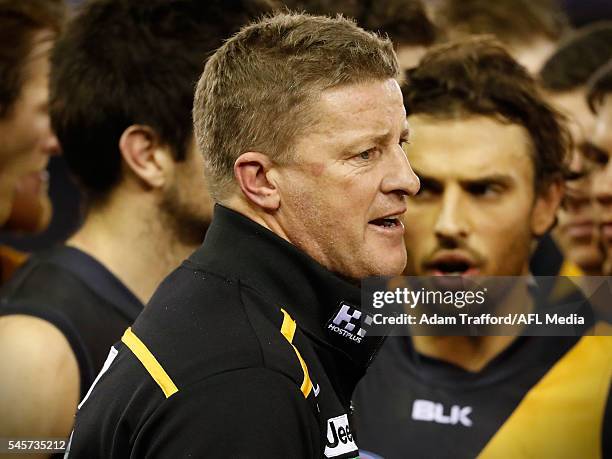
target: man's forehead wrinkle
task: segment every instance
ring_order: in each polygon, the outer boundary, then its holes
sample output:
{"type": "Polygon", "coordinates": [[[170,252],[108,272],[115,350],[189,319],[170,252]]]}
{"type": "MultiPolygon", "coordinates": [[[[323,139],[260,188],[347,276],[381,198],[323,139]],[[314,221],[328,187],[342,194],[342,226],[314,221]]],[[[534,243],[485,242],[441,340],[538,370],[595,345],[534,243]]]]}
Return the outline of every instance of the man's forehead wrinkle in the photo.
{"type": "MultiPolygon", "coordinates": [[[[359,95],[355,94],[355,97],[350,99],[350,107],[347,106],[347,100],[345,96],[341,98],[335,98],[335,100],[323,99],[322,104],[323,113],[333,118],[337,118],[339,114],[350,117],[355,121],[359,121],[366,113],[376,110],[381,109],[380,100],[375,100],[371,99],[361,100],[359,95]],[[350,108],[350,111],[346,109],[350,108]]],[[[389,105],[383,108],[386,112],[391,113],[393,109],[389,105]]]]}
{"type": "MultiPolygon", "coordinates": [[[[383,119],[376,119],[374,123],[365,121],[367,112],[375,109],[370,106],[363,106],[349,113],[345,112],[342,116],[338,113],[326,108],[319,119],[318,128],[317,130],[323,134],[328,134],[332,133],[347,138],[357,137],[362,138],[374,138],[388,136],[393,134],[388,128],[383,119]]],[[[405,126],[402,129],[403,132],[405,126]]]]}
{"type": "Polygon", "coordinates": [[[358,84],[342,86],[327,89],[321,93],[319,100],[325,107],[342,109],[346,104],[349,98],[352,107],[354,107],[354,113],[361,113],[370,109],[379,108],[383,102],[382,99],[387,99],[385,102],[385,109],[391,112],[396,109],[395,105],[403,105],[403,100],[401,92],[397,83],[393,82],[396,85],[391,87],[390,82],[385,82],[376,93],[365,90],[377,82],[367,82],[358,84]]]}
{"type": "Polygon", "coordinates": [[[405,111],[399,87],[393,88],[387,84],[378,86],[378,91],[371,91],[372,83],[343,86],[329,89],[322,92],[314,106],[314,111],[318,113],[318,120],[309,133],[318,137],[328,137],[330,141],[347,148],[359,148],[361,143],[387,141],[393,137],[405,135],[406,125],[405,111]]]}

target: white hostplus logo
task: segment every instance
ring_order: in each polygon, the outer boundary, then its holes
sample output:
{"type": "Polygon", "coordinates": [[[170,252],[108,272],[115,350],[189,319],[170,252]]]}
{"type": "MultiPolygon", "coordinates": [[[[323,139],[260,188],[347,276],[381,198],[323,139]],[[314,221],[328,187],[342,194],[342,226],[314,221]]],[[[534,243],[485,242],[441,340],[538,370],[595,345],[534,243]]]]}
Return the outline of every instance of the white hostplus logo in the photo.
{"type": "Polygon", "coordinates": [[[412,419],[419,421],[433,422],[441,424],[457,425],[458,424],[468,427],[472,426],[472,420],[468,417],[472,411],[472,406],[461,407],[457,405],[452,406],[449,413],[445,414],[444,406],[440,403],[437,403],[427,400],[418,399],[414,401],[412,411],[412,419]]]}
{"type": "Polygon", "coordinates": [[[329,322],[327,328],[332,331],[350,339],[360,344],[362,340],[366,335],[367,331],[361,326],[370,326],[373,320],[371,316],[366,314],[362,322],[362,312],[353,307],[352,307],[345,303],[342,303],[339,311],[331,322],[329,322]]]}

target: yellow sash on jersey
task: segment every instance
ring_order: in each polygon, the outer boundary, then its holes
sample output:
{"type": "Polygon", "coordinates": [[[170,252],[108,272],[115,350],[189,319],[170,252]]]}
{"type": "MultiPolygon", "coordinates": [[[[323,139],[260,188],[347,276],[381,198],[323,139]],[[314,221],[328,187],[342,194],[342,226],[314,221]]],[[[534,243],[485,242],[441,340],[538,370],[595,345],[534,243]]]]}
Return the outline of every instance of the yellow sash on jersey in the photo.
{"type": "MultiPolygon", "coordinates": [[[[612,378],[612,336],[584,336],[528,393],[505,423],[492,438],[478,457],[480,459],[506,459],[539,458],[576,459],[580,458],[601,459],[603,417],[612,378]]],[[[608,334],[612,333],[612,327],[605,325],[608,329],[608,334]]]]}

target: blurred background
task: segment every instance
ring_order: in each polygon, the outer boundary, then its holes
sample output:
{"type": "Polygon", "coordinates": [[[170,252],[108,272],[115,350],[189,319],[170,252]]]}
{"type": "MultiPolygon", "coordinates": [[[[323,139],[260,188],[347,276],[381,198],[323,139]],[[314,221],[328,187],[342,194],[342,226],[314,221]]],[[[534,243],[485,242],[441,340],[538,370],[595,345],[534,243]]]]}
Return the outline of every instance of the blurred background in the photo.
{"type": "MultiPolygon", "coordinates": [[[[0,244],[11,246],[19,250],[28,252],[44,248],[65,240],[79,225],[81,219],[79,191],[68,175],[62,156],[53,156],[49,164],[50,184],[50,196],[53,206],[53,214],[51,222],[47,228],[39,233],[20,233],[10,229],[4,228],[0,230],[0,244]]],[[[612,20],[612,0],[558,0],[559,17],[567,17],[570,28],[578,28],[597,21],[612,20]]],[[[321,10],[335,10],[346,13],[350,9],[350,5],[360,3],[343,0],[337,2],[320,0],[321,10]]],[[[460,10],[462,2],[445,2],[445,0],[423,0],[424,6],[435,24],[437,10],[445,7],[445,3],[456,3],[460,10]]],[[[287,6],[303,10],[306,4],[316,4],[317,2],[286,1],[287,6]]],[[[71,0],[67,2],[72,9],[77,7],[83,0],[71,0]]],[[[508,4],[513,2],[502,2],[508,4]]]]}

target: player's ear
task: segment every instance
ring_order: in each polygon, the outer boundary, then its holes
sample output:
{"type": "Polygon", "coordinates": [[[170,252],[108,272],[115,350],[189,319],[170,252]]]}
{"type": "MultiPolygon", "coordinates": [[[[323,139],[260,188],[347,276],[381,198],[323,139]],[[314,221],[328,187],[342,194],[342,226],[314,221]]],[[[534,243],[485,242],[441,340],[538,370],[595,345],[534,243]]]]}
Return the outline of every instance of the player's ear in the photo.
{"type": "Polygon", "coordinates": [[[169,148],[162,143],[158,135],[152,128],[142,125],[131,125],[123,132],[119,141],[119,147],[124,163],[124,169],[127,169],[129,174],[137,178],[142,185],[151,188],[162,188],[167,184],[169,176],[174,171],[174,159],[169,148]]]}
{"type": "Polygon", "coordinates": [[[272,169],[274,164],[267,155],[257,152],[245,152],[235,161],[234,168],[234,174],[242,192],[249,201],[267,211],[273,211],[278,209],[280,205],[280,197],[274,181],[270,179],[272,169]]]}
{"type": "Polygon", "coordinates": [[[531,218],[531,229],[532,233],[535,237],[539,237],[543,235],[553,227],[556,221],[556,215],[562,199],[564,191],[564,183],[562,179],[555,180],[537,195],[534,205],[531,218]]]}

